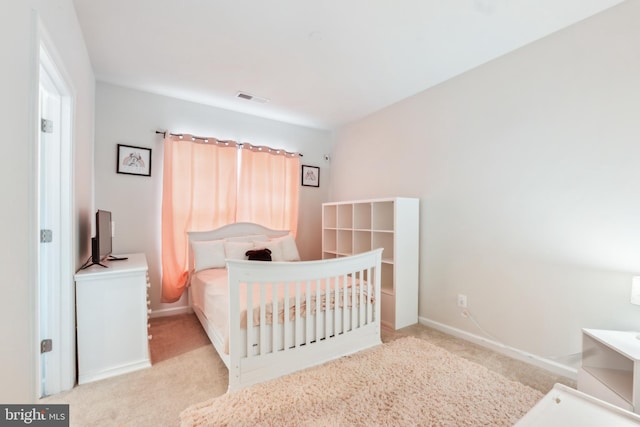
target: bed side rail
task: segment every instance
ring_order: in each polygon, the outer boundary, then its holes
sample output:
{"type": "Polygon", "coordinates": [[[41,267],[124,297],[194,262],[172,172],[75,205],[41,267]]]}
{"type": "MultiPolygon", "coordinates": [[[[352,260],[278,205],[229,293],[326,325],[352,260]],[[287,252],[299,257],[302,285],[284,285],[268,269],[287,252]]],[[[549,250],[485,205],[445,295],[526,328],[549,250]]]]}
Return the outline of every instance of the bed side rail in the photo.
{"type": "Polygon", "coordinates": [[[230,389],[236,381],[242,382],[243,366],[275,365],[273,359],[277,353],[291,353],[285,356],[278,354],[278,359],[292,361],[287,363],[293,371],[299,358],[291,354],[298,350],[308,359],[307,353],[316,351],[310,348],[330,345],[329,341],[344,343],[351,339],[358,340],[358,333],[379,333],[381,296],[381,259],[383,249],[376,249],[362,254],[325,260],[294,262],[272,262],[227,260],[230,305],[229,310],[229,323],[230,389]],[[242,309],[259,306],[255,311],[242,309]]]}

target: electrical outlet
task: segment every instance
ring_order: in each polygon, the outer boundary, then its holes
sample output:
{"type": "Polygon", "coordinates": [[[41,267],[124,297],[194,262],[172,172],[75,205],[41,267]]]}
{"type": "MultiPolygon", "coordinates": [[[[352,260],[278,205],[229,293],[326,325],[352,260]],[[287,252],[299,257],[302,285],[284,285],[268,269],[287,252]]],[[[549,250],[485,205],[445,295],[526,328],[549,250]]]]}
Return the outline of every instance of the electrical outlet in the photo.
{"type": "Polygon", "coordinates": [[[467,296],[462,294],[458,294],[457,301],[457,303],[458,307],[465,308],[467,307],[467,296]]]}

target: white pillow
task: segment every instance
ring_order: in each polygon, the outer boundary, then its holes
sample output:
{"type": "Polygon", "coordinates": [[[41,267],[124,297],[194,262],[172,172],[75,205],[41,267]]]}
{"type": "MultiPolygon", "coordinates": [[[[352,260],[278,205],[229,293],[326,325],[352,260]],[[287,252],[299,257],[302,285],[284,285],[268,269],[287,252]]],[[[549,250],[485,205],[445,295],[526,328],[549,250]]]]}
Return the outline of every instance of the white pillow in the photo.
{"type": "Polygon", "coordinates": [[[284,261],[300,261],[300,257],[299,253],[297,249],[296,243],[292,235],[288,235],[283,237],[271,239],[271,242],[278,243],[281,245],[281,249],[282,257],[284,261]]]}
{"type": "Polygon", "coordinates": [[[268,241],[253,241],[254,248],[259,249],[267,248],[271,251],[271,255],[272,261],[285,261],[282,250],[282,246],[280,242],[268,241]]]}
{"type": "Polygon", "coordinates": [[[225,268],[225,255],[224,240],[215,240],[213,241],[193,241],[191,244],[194,256],[194,267],[196,272],[206,269],[213,268],[225,268]]]}
{"type": "Polygon", "coordinates": [[[264,241],[269,241],[269,238],[265,235],[248,235],[244,236],[239,236],[231,237],[224,239],[228,242],[243,242],[264,241]]]}
{"type": "Polygon", "coordinates": [[[248,258],[245,254],[247,251],[254,248],[253,242],[233,242],[225,241],[224,244],[224,250],[226,254],[226,259],[247,260],[248,258]]]}

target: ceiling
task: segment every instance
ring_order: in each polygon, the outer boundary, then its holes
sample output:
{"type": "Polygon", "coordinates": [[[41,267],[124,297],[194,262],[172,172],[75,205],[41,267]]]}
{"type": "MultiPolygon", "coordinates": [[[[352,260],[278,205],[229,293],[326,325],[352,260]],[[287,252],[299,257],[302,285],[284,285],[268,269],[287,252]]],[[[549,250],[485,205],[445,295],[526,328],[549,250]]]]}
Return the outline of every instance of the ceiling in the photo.
{"type": "Polygon", "coordinates": [[[294,124],[323,129],[331,129],[365,116],[619,3],[623,0],[324,0],[318,1],[288,0],[73,0],[97,80],[294,124]],[[265,103],[236,98],[239,91],[269,100],[265,103]]]}

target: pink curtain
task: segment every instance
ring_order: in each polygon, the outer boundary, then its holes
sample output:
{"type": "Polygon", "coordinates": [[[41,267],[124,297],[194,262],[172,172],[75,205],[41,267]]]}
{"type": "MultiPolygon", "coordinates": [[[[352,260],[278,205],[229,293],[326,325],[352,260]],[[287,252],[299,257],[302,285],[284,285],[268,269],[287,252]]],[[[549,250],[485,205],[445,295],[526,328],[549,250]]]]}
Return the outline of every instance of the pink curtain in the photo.
{"type": "Polygon", "coordinates": [[[184,135],[182,141],[178,136],[167,135],[164,144],[164,164],[162,214],[162,302],[173,302],[179,299],[187,283],[188,273],[188,241],[186,232],[213,229],[235,221],[237,190],[237,162],[238,150],[236,144],[197,143],[185,142],[184,139],[191,139],[191,135],[184,135]]]}
{"type": "Polygon", "coordinates": [[[299,203],[300,171],[300,162],[298,154],[286,154],[264,147],[249,146],[245,143],[241,151],[239,187],[236,218],[236,222],[254,222],[273,229],[289,229],[295,237],[297,231],[299,203]]]}

